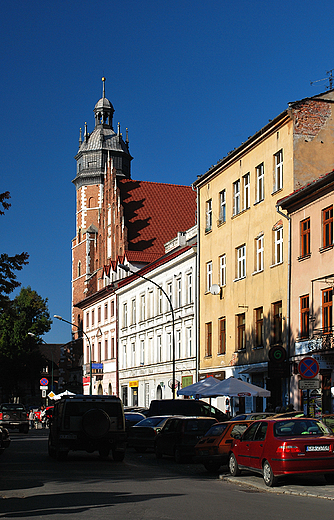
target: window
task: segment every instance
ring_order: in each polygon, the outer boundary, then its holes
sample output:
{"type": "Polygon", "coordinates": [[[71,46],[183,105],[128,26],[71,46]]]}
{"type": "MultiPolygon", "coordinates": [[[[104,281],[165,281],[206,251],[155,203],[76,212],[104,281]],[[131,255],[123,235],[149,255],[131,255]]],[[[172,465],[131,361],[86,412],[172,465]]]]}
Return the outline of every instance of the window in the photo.
{"type": "Polygon", "coordinates": [[[110,312],[111,318],[114,317],[114,300],[112,300],[111,303],[111,314],[110,312]]]}
{"type": "Polygon", "coordinates": [[[212,322],[209,322],[205,324],[205,356],[207,357],[211,357],[212,355],[212,322]]]}
{"type": "Polygon", "coordinates": [[[219,328],[219,337],[218,354],[225,354],[226,352],[226,317],[223,317],[218,320],[219,328]]]}
{"type": "Polygon", "coordinates": [[[279,228],[274,230],[274,263],[275,265],[283,262],[283,227],[279,227],[279,228]]]}
{"type": "Polygon", "coordinates": [[[273,342],[274,344],[278,344],[282,343],[282,301],[278,301],[280,302],[276,302],[273,306],[273,342]]]}
{"type": "Polygon", "coordinates": [[[124,344],[123,347],[123,355],[122,364],[122,368],[126,368],[127,367],[126,352],[126,344],[124,344]]]}
{"type": "Polygon", "coordinates": [[[220,257],[220,283],[221,287],[225,286],[226,284],[226,254],[225,254],[220,257]]]}
{"type": "Polygon", "coordinates": [[[92,326],[94,326],[94,315],[95,317],[94,308],[92,311],[92,326]]]}
{"type": "Polygon", "coordinates": [[[77,267],[77,277],[80,277],[81,275],[81,261],[79,261],[77,267]]]}
{"type": "Polygon", "coordinates": [[[332,301],[333,289],[329,288],[322,291],[322,318],[324,333],[328,333],[331,332],[332,324],[332,301]]]}
{"type": "Polygon", "coordinates": [[[264,163],[261,163],[260,165],[256,167],[256,202],[261,202],[264,198],[264,163]]]}
{"type": "MultiPolygon", "coordinates": [[[[172,302],[173,300],[173,293],[172,289],[173,289],[172,283],[171,281],[167,283],[166,292],[170,301],[172,302]]],[[[167,306],[167,312],[170,311],[171,307],[169,302],[166,302],[167,306]]]]}
{"type": "Polygon", "coordinates": [[[333,206],[330,206],[322,211],[323,219],[322,217],[323,223],[323,247],[328,247],[332,245],[333,243],[333,206]]]}
{"type": "Polygon", "coordinates": [[[98,342],[98,363],[101,363],[101,350],[102,350],[101,346],[101,342],[98,342]]]}
{"type": "Polygon", "coordinates": [[[145,361],[145,342],[146,341],[142,340],[140,342],[140,364],[143,365],[144,365],[145,361]]]}
{"type": "Polygon", "coordinates": [[[173,351],[172,353],[173,348],[172,343],[172,335],[171,333],[167,333],[167,349],[168,359],[169,361],[172,360],[173,356],[173,351]]]}
{"type": "Polygon", "coordinates": [[[86,315],[86,328],[89,329],[89,312],[87,312],[86,315]]]}
{"type": "Polygon", "coordinates": [[[237,181],[233,183],[233,215],[236,215],[240,213],[240,180],[237,180],[237,181]]]}
{"type": "Polygon", "coordinates": [[[176,295],[177,299],[176,306],[177,308],[181,307],[182,303],[182,282],[181,278],[178,278],[176,282],[177,288],[177,293],[176,295]]]}
{"type": "Polygon", "coordinates": [[[282,189],[283,187],[283,150],[281,150],[275,154],[274,157],[274,192],[282,189]]]}
{"type": "Polygon", "coordinates": [[[140,317],[141,321],[144,321],[145,319],[145,294],[142,294],[140,297],[140,317]]]}
{"type": "Polygon", "coordinates": [[[102,322],[101,321],[101,308],[99,305],[98,310],[98,323],[102,322]]]}
{"type": "Polygon", "coordinates": [[[308,218],[300,222],[301,245],[301,257],[304,257],[310,255],[310,218],[308,218]]]}
{"type": "Polygon", "coordinates": [[[136,324],[136,299],[132,299],[131,306],[131,323],[132,325],[136,324]]]}
{"type": "Polygon", "coordinates": [[[152,318],[153,316],[153,290],[149,290],[148,292],[147,299],[147,316],[148,318],[152,318]]]}
{"type": "Polygon", "coordinates": [[[104,359],[107,360],[108,358],[108,340],[106,339],[105,338],[104,354],[104,359]]]}
{"type": "Polygon", "coordinates": [[[309,336],[309,295],[305,295],[301,297],[300,298],[300,337],[303,338],[308,338],[309,336]]]}
{"type": "Polygon", "coordinates": [[[127,303],[124,303],[123,306],[123,327],[127,327],[127,303]]]}
{"type": "Polygon", "coordinates": [[[111,339],[111,359],[114,359],[115,357],[115,340],[113,336],[111,339]]]}
{"type": "Polygon", "coordinates": [[[157,361],[159,364],[162,360],[162,339],[161,335],[158,335],[157,338],[157,361]]]}
{"type": "Polygon", "coordinates": [[[246,275],[246,247],[247,246],[243,245],[236,249],[237,255],[237,279],[241,279],[245,277],[246,275]]]}
{"type": "Polygon", "coordinates": [[[108,320],[108,303],[105,303],[104,310],[104,319],[105,321],[108,320]]]}
{"type": "Polygon", "coordinates": [[[135,343],[132,343],[131,346],[131,366],[134,367],[136,366],[136,354],[135,343]]]}
{"type": "Polygon", "coordinates": [[[258,307],[260,308],[255,309],[255,331],[256,335],[255,340],[255,346],[256,348],[260,348],[264,347],[264,328],[263,311],[263,307],[258,307]]]}
{"type": "Polygon", "coordinates": [[[245,210],[249,208],[250,206],[250,174],[248,173],[242,177],[243,185],[243,210],[245,210]]]}
{"type": "Polygon", "coordinates": [[[192,273],[188,273],[190,274],[187,274],[187,304],[188,304],[192,303],[193,299],[192,290],[192,273]]]}
{"type": "Polygon", "coordinates": [[[177,359],[181,359],[181,331],[179,330],[177,331],[176,332],[176,357],[177,359]]]}
{"type": "Polygon", "coordinates": [[[192,328],[190,327],[189,326],[186,330],[187,348],[187,357],[191,357],[192,355],[192,328]]]}
{"type": "Polygon", "coordinates": [[[162,314],[163,310],[163,294],[161,290],[159,289],[158,288],[157,303],[158,307],[157,312],[158,310],[158,315],[162,314]]]}
{"type": "Polygon", "coordinates": [[[209,292],[212,285],[212,261],[211,261],[206,264],[206,292],[209,292]]]}
{"type": "Polygon", "coordinates": [[[237,350],[244,350],[246,347],[245,326],[245,313],[244,313],[237,315],[237,350]]]}
{"type": "Polygon", "coordinates": [[[264,267],[264,236],[262,235],[256,239],[256,252],[255,271],[258,272],[263,271],[264,267]]]}
{"type": "Polygon", "coordinates": [[[206,202],[206,227],[205,231],[207,232],[211,230],[212,228],[212,199],[211,199],[206,202]]]}
{"type": "Polygon", "coordinates": [[[220,204],[219,219],[219,223],[221,224],[226,222],[226,190],[222,190],[219,195],[220,199],[220,204]]]}

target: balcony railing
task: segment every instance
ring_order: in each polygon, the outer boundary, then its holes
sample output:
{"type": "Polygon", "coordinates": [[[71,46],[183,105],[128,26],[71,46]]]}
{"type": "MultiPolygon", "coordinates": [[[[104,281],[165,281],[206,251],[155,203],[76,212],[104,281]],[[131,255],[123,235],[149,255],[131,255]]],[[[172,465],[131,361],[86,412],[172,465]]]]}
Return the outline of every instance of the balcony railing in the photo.
{"type": "Polygon", "coordinates": [[[309,347],[310,351],[323,351],[334,350],[334,327],[329,327],[323,328],[314,329],[311,338],[309,342],[309,347]]]}

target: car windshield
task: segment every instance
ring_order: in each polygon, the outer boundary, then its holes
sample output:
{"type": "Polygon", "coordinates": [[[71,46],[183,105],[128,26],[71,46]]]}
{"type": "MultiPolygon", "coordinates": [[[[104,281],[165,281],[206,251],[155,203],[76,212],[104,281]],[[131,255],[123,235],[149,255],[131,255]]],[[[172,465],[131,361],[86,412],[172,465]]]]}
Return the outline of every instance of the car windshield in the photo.
{"type": "Polygon", "coordinates": [[[225,423],[223,424],[216,424],[210,428],[206,434],[206,436],[213,436],[217,437],[221,435],[226,429],[227,428],[227,424],[225,423]]]}
{"type": "Polygon", "coordinates": [[[332,433],[326,425],[320,421],[314,419],[304,420],[295,420],[291,419],[293,420],[277,421],[274,425],[274,436],[279,437],[293,437],[301,435],[332,435],[332,433]]]}
{"type": "Polygon", "coordinates": [[[165,421],[167,419],[164,417],[152,417],[144,419],[138,423],[137,424],[136,426],[153,427],[157,426],[161,423],[165,421]]]}
{"type": "Polygon", "coordinates": [[[1,410],[8,411],[25,411],[25,409],[23,405],[17,404],[5,404],[1,405],[1,410]]]}

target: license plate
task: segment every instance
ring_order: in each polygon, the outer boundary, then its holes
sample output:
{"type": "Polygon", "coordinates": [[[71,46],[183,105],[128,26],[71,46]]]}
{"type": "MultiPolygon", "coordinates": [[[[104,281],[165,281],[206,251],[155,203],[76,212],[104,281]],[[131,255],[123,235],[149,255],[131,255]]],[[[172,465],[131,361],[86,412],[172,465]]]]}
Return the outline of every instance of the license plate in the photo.
{"type": "Polygon", "coordinates": [[[306,446],[306,451],[309,452],[325,452],[330,451],[330,446],[328,445],[316,445],[312,446],[306,446]]]}
{"type": "Polygon", "coordinates": [[[75,439],[73,440],[77,439],[77,435],[75,434],[62,434],[58,436],[60,437],[58,438],[63,439],[75,439]]]}

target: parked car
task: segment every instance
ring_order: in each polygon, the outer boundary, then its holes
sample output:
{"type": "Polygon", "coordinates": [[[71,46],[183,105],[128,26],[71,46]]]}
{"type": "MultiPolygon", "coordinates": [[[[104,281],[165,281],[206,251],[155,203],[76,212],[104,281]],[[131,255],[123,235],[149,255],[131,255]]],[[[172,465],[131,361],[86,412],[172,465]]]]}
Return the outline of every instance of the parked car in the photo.
{"type": "Polygon", "coordinates": [[[238,421],[234,420],[226,422],[214,424],[209,430],[198,442],[195,447],[195,461],[203,464],[207,471],[212,472],[217,472],[222,465],[227,464],[234,438],[240,438],[249,425],[251,424],[251,420],[245,421],[238,421]]]}
{"type": "Polygon", "coordinates": [[[170,416],[153,416],[144,419],[135,425],[130,428],[128,435],[128,446],[135,448],[135,450],[142,453],[149,449],[154,449],[155,438],[162,428],[170,416]]]}
{"type": "Polygon", "coordinates": [[[296,418],[270,419],[252,422],[240,439],[234,439],[229,460],[229,470],[232,476],[238,475],[242,469],[252,470],[263,475],[264,481],[267,486],[273,486],[277,484],[279,478],[286,475],[322,473],[328,482],[334,482],[334,459],[333,455],[334,445],[334,436],[327,426],[319,420],[307,418],[296,418]]]}
{"type": "Polygon", "coordinates": [[[147,414],[148,417],[153,416],[177,415],[188,416],[213,417],[218,420],[216,421],[222,422],[228,419],[227,415],[220,410],[202,400],[186,399],[162,399],[160,400],[153,400],[151,401],[149,410],[147,414]]]}
{"type": "Polygon", "coordinates": [[[127,435],[130,429],[130,428],[147,417],[141,413],[133,412],[126,412],[124,413],[125,419],[125,429],[127,433],[127,435]]]}
{"type": "Polygon", "coordinates": [[[137,406],[124,406],[124,412],[135,412],[140,413],[144,415],[147,416],[148,408],[137,406]]]}
{"type": "Polygon", "coordinates": [[[0,425],[8,429],[18,429],[20,433],[29,433],[29,423],[26,410],[24,404],[12,403],[4,403],[0,405],[0,425]]]}
{"type": "Polygon", "coordinates": [[[275,412],[254,412],[250,413],[240,414],[230,419],[230,421],[252,420],[258,420],[263,419],[276,415],[275,412]]]}
{"type": "Polygon", "coordinates": [[[49,435],[48,448],[49,455],[60,459],[65,459],[69,451],[83,450],[92,453],[97,450],[102,459],[107,458],[111,449],[114,461],[121,461],[125,458],[126,438],[124,412],[122,402],[117,396],[82,395],[63,396],[55,403],[49,435]]]}
{"type": "Polygon", "coordinates": [[[158,459],[162,458],[163,455],[173,456],[177,463],[181,462],[186,456],[190,457],[196,453],[194,449],[196,444],[217,420],[215,418],[205,417],[185,417],[179,416],[177,417],[170,417],[156,437],[154,447],[157,460],[158,459]]]}
{"type": "Polygon", "coordinates": [[[0,427],[0,456],[4,451],[5,449],[9,447],[10,443],[10,438],[9,433],[7,429],[1,426],[0,427]]]}

